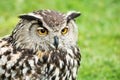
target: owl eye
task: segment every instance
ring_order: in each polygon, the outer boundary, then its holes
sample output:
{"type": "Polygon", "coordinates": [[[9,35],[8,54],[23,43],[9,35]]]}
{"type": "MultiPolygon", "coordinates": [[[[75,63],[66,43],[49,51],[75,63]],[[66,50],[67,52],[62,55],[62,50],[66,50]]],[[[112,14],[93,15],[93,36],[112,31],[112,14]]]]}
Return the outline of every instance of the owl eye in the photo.
{"type": "Polygon", "coordinates": [[[38,29],[38,33],[41,35],[47,35],[48,33],[47,29],[43,28],[44,29],[38,29]]]}
{"type": "Polygon", "coordinates": [[[62,29],[61,33],[64,35],[65,34],[68,32],[68,28],[63,28],[65,29],[62,29]]]}

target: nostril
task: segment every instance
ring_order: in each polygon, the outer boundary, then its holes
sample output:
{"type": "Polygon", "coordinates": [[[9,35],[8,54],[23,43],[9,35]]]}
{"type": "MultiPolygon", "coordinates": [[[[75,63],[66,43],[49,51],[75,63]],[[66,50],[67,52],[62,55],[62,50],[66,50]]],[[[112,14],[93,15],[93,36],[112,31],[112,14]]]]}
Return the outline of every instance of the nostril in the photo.
{"type": "Polygon", "coordinates": [[[54,36],[54,43],[53,44],[57,50],[59,43],[59,38],[56,36],[54,36]]]}

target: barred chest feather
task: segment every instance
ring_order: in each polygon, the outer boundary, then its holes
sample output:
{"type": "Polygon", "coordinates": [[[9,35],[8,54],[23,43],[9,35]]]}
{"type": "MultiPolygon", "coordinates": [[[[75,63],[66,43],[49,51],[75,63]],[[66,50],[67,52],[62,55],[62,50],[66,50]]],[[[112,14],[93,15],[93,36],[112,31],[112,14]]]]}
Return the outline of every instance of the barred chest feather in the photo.
{"type": "Polygon", "coordinates": [[[37,50],[39,51],[34,52],[31,50],[26,49],[20,50],[13,50],[13,49],[12,45],[8,42],[8,39],[2,39],[0,42],[0,80],[76,80],[76,76],[77,74],[78,68],[80,65],[80,56],[79,49],[76,47],[70,47],[72,48],[65,50],[67,51],[59,50],[52,50],[48,52],[44,51],[37,50]]]}

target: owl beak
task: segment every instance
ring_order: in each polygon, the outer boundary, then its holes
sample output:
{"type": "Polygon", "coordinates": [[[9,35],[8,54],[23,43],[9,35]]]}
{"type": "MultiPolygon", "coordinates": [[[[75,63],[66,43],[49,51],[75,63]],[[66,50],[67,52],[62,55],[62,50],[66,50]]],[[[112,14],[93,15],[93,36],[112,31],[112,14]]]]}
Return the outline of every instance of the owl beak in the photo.
{"type": "Polygon", "coordinates": [[[57,50],[59,44],[59,40],[57,36],[54,36],[54,43],[53,44],[57,50]]]}

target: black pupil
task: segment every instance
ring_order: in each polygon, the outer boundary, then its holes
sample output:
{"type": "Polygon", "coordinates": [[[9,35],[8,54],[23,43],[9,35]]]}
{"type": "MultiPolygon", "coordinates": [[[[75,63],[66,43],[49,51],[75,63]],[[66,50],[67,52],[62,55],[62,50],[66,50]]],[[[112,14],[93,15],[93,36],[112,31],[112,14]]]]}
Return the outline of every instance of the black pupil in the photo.
{"type": "Polygon", "coordinates": [[[61,31],[64,32],[66,30],[64,29],[61,31]]]}
{"type": "Polygon", "coordinates": [[[41,29],[41,32],[44,33],[45,33],[45,29],[41,29]]]}

